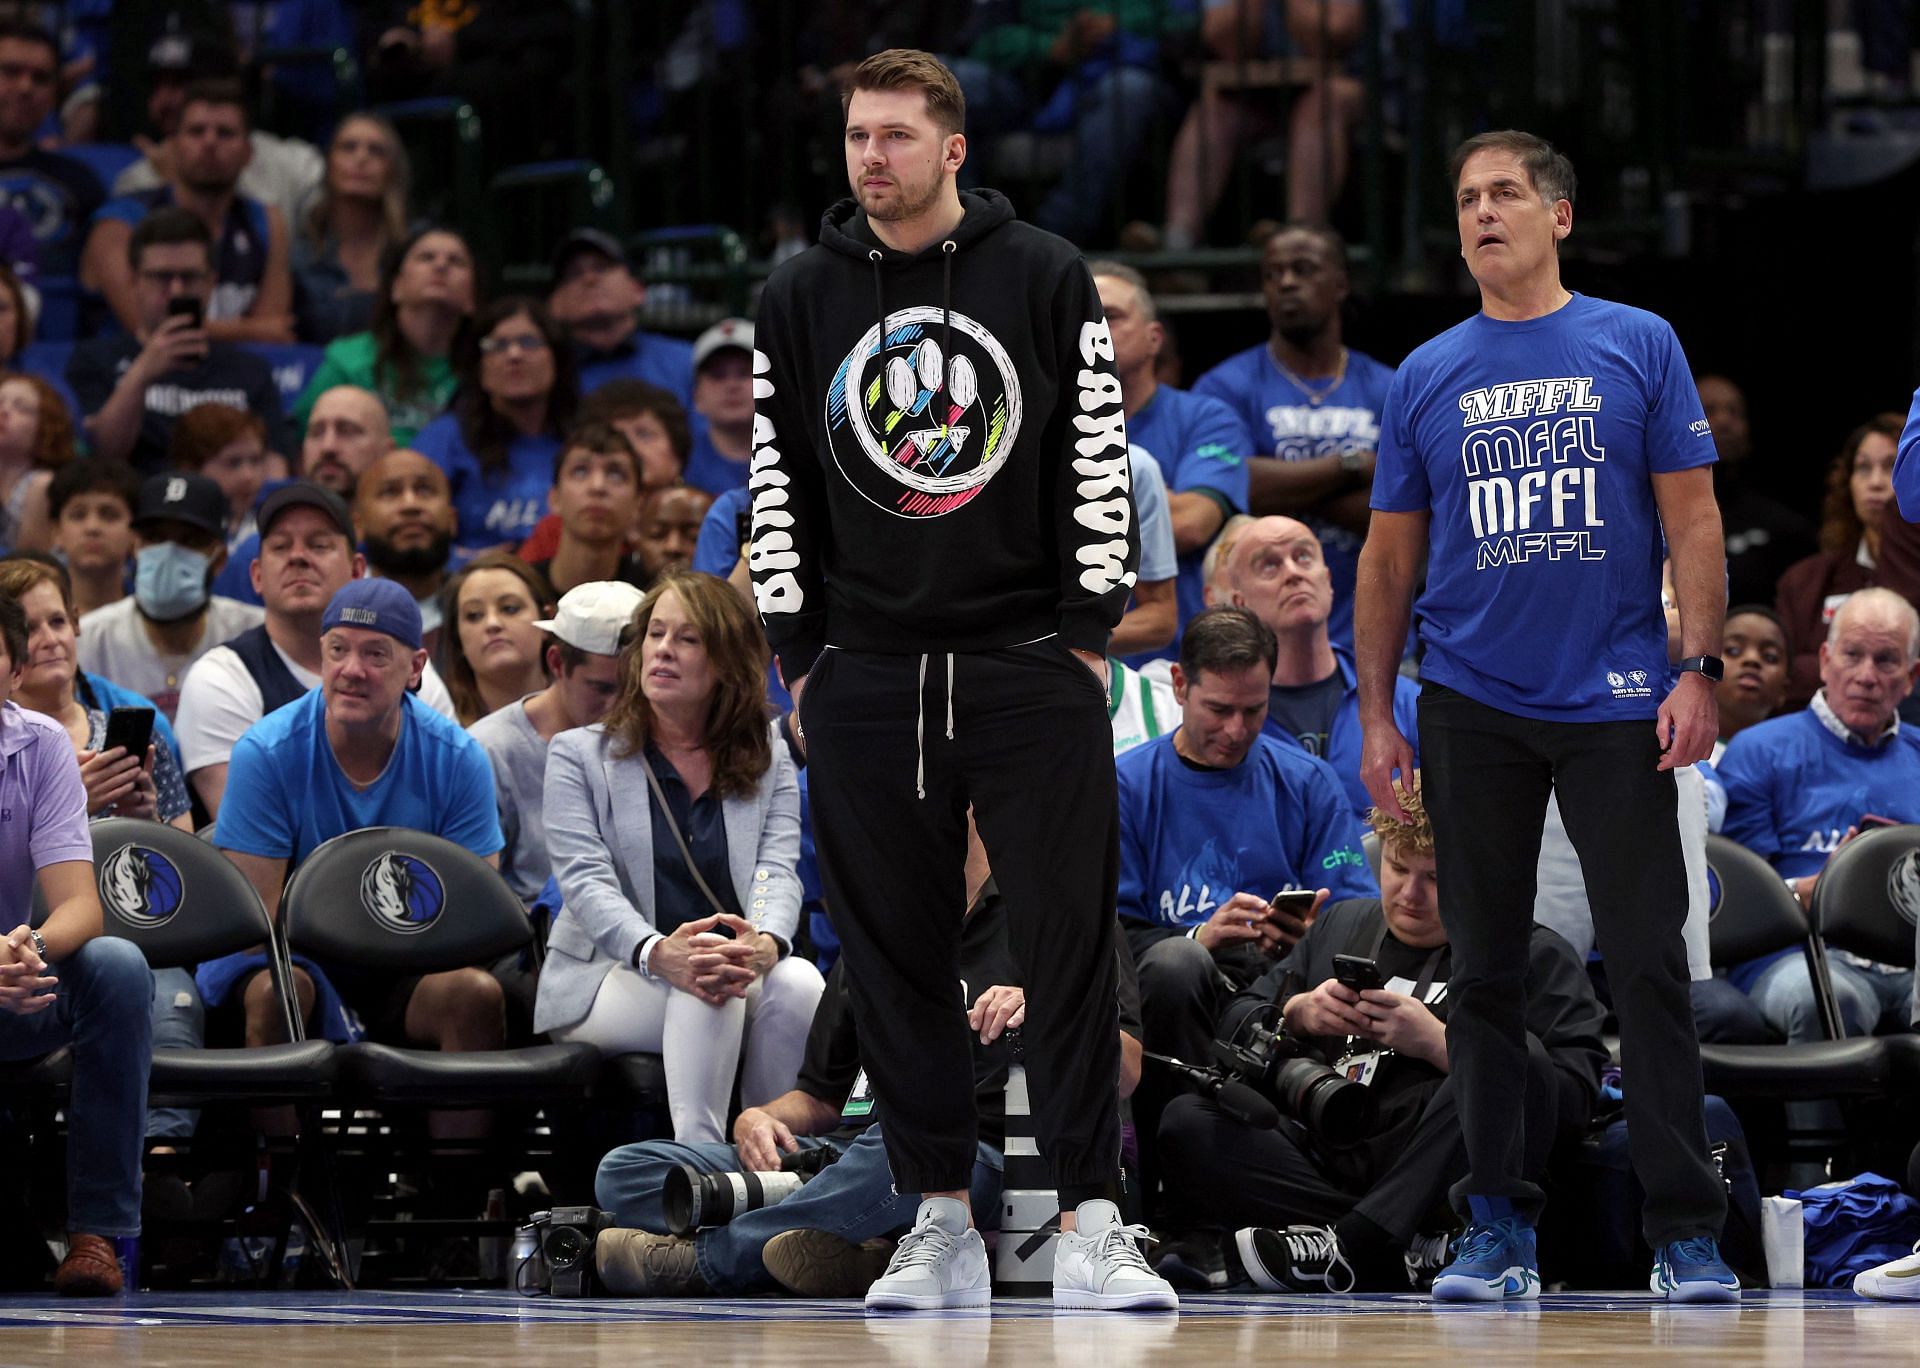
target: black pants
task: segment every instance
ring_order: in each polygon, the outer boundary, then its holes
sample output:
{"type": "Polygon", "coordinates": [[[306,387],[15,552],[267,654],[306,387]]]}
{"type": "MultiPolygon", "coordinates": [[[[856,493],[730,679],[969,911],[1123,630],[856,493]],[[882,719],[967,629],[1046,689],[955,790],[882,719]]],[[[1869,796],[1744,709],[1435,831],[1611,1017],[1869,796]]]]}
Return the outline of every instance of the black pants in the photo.
{"type": "Polygon", "coordinates": [[[1651,1245],[1721,1231],[1726,1193],[1710,1160],[1702,1108],[1702,1083],[1682,931],[1689,900],[1673,776],[1656,770],[1659,755],[1653,722],[1551,723],[1512,715],[1430,683],[1419,700],[1423,798],[1435,832],[1440,913],[1452,946],[1447,1037],[1470,1169],[1452,1197],[1464,1214],[1469,1196],[1511,1199],[1521,1215],[1537,1216],[1541,1189],[1524,1177],[1525,974],[1544,812],[1549,793],[1556,793],[1566,828],[1579,857],[1620,1024],[1629,1140],[1633,1165],[1647,1193],[1642,1229],[1651,1245]]]}
{"type": "MultiPolygon", "coordinates": [[[[1229,1230],[1246,1226],[1331,1225],[1352,1212],[1364,1217],[1403,1246],[1419,1233],[1427,1216],[1445,1207],[1450,1186],[1468,1171],[1458,1103],[1458,1076],[1442,1079],[1390,1158],[1374,1145],[1329,1152],[1316,1146],[1303,1128],[1287,1117],[1273,1130],[1257,1130],[1221,1113],[1211,1100],[1191,1094],[1174,1099],[1163,1114],[1159,1137],[1169,1218],[1187,1226],[1229,1230]]],[[[1562,1079],[1538,1039],[1528,1035],[1525,1109],[1527,1132],[1523,1174],[1532,1180],[1543,1179],[1556,1139],[1567,1130],[1570,1117],[1576,1130],[1587,1108],[1583,1089],[1562,1079]]]]}
{"type": "Polygon", "coordinates": [[[969,803],[1009,913],[1009,937],[1026,993],[1025,1060],[1039,1142],[1066,1202],[1114,1183],[1119,1163],[1117,970],[1115,956],[1118,838],[1115,775],[1105,693],[1089,669],[1055,639],[976,654],[905,656],[827,650],[808,677],[801,708],[809,755],[809,796],[826,903],[846,959],[862,1057],[875,1090],[894,1179],[901,1192],[968,1189],[975,1155],[974,1086],[957,951],[964,906],[963,868],[969,803]]]}

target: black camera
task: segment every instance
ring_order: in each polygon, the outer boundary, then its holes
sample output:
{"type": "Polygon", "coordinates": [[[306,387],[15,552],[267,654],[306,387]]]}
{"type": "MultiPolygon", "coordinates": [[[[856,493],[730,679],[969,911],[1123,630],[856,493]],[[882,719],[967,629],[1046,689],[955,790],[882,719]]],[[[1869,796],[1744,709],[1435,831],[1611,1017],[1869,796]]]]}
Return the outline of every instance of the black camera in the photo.
{"type": "Polygon", "coordinates": [[[540,1245],[547,1266],[550,1294],[556,1297],[586,1297],[598,1295],[601,1291],[595,1264],[595,1245],[600,1232],[614,1225],[611,1214],[594,1207],[555,1207],[539,1225],[540,1245]]]}
{"type": "Polygon", "coordinates": [[[706,1174],[689,1165],[679,1165],[667,1172],[663,1190],[664,1217],[670,1233],[689,1237],[699,1229],[727,1224],[741,1214],[782,1202],[839,1157],[831,1145],[821,1145],[784,1156],[778,1172],[746,1171],[706,1174]]]}
{"type": "Polygon", "coordinates": [[[1371,1091],[1306,1052],[1301,1045],[1253,1018],[1243,1023],[1233,1040],[1212,1042],[1213,1057],[1227,1073],[1266,1094],[1313,1135],[1335,1147],[1353,1144],[1370,1134],[1375,1121],[1375,1099],[1371,1091]]]}

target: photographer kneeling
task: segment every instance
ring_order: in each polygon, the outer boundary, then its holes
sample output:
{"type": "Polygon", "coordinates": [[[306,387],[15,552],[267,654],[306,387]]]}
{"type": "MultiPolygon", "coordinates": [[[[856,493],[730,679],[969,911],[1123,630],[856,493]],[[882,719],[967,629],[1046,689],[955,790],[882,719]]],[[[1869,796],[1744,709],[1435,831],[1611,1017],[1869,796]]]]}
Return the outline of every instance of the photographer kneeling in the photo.
{"type": "MultiPolygon", "coordinates": [[[[1245,1045],[1264,1029],[1281,1028],[1280,1050],[1318,1059],[1370,1089],[1373,1119],[1361,1138],[1339,1145],[1284,1113],[1276,1130],[1257,1130],[1228,1117],[1209,1099],[1186,1094],[1167,1106],[1158,1135],[1168,1206],[1201,1230],[1239,1230],[1226,1253],[1230,1277],[1236,1253],[1247,1277],[1266,1291],[1387,1290],[1405,1276],[1417,1284],[1444,1264],[1443,1241],[1415,1238],[1446,1223],[1448,1188],[1467,1174],[1467,1156],[1451,1080],[1445,1024],[1450,957],[1446,932],[1439,919],[1433,831],[1417,796],[1402,800],[1411,822],[1403,826],[1375,809],[1368,817],[1380,839],[1382,900],[1351,900],[1327,906],[1287,957],[1227,1005],[1219,1024],[1220,1039],[1245,1045]],[[1363,981],[1368,965],[1336,964],[1336,955],[1371,961],[1384,988],[1355,991],[1335,976],[1363,981]]],[[[1530,945],[1526,1017],[1528,1074],[1512,1084],[1526,1091],[1526,1175],[1539,1179],[1558,1140],[1579,1136],[1587,1126],[1607,1054],[1600,1034],[1604,1014],[1570,945],[1556,933],[1535,924],[1530,945]]]]}
{"type": "MultiPolygon", "coordinates": [[[[761,1107],[745,1108],[734,1123],[734,1145],[653,1140],[619,1147],[603,1159],[596,1180],[596,1198],[617,1223],[596,1239],[596,1265],[602,1284],[614,1294],[644,1296],[731,1295],[782,1288],[796,1296],[859,1297],[890,1265],[891,1237],[916,1226],[920,1195],[895,1190],[851,1006],[847,960],[836,960],[813,1018],[795,1088],[761,1107]],[[691,1238],[670,1234],[667,1189],[682,1166],[719,1177],[721,1191],[750,1191],[724,1175],[778,1171],[787,1168],[817,1174],[785,1200],[736,1213],[727,1224],[706,1224],[691,1238]],[[837,1158],[814,1154],[827,1147],[837,1158]]],[[[1009,1049],[1005,1033],[1022,1025],[1026,1007],[1006,931],[1007,912],[991,881],[983,882],[961,932],[959,952],[980,1122],[971,1182],[972,1208],[984,1217],[999,1207],[1009,1049]]],[[[1116,1107],[1139,1081],[1139,987],[1116,925],[1111,940],[1120,972],[1118,1015],[1122,1059],[1116,1107]]],[[[969,852],[968,889],[985,880],[984,859],[976,841],[969,852]]]]}

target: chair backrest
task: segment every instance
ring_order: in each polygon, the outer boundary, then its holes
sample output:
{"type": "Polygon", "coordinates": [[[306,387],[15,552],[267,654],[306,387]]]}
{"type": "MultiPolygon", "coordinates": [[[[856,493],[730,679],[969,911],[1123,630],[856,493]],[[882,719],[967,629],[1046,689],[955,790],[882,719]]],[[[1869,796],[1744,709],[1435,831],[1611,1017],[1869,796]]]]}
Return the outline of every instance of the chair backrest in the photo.
{"type": "Polygon", "coordinates": [[[250,882],[220,852],[188,833],[161,822],[115,817],[91,823],[95,871],[106,933],[135,942],[154,968],[184,966],[262,945],[272,936],[269,920],[250,882]]]}
{"type": "Polygon", "coordinates": [[[532,932],[525,908],[497,872],[478,856],[445,838],[401,828],[383,827],[354,831],[325,842],[300,863],[282,898],[282,925],[290,948],[323,962],[400,974],[428,973],[487,963],[526,945],[532,932]]]}
{"type": "Polygon", "coordinates": [[[1813,921],[1824,941],[1832,948],[1846,950],[1876,961],[1908,967],[1915,965],[1917,928],[1920,924],[1920,825],[1906,824],[1866,831],[1848,842],[1832,856],[1815,885],[1813,921]]]}
{"type": "Polygon", "coordinates": [[[1708,927],[1711,963],[1724,968],[1790,948],[1806,949],[1810,928],[1808,917],[1777,871],[1763,858],[1723,835],[1709,834],[1706,846],[1709,875],[1708,927]]]}

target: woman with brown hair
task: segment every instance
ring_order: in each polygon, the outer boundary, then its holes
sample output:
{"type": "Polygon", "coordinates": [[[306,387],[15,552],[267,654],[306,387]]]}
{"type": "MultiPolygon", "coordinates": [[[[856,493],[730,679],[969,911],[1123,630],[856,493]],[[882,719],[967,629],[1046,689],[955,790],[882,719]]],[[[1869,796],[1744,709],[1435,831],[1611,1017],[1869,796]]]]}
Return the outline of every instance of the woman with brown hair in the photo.
{"type": "Polygon", "coordinates": [[[784,745],[775,744],[764,700],[768,648],[751,611],[726,582],[704,574],[675,574],[655,586],[639,604],[622,658],[620,695],[603,722],[554,737],[546,770],[544,821],[564,907],[553,925],[537,998],[534,1028],[566,1041],[587,1041],[606,1053],[662,1053],[676,1141],[721,1142],[737,1065],[743,1106],[761,1105],[793,1086],[811,1018],[825,984],[812,963],[789,955],[801,899],[798,865],[800,816],[796,771],[784,745]]]}
{"type": "Polygon", "coordinates": [[[446,654],[445,677],[461,726],[470,726],[483,717],[546,687],[549,682],[544,661],[547,638],[535,621],[552,616],[552,592],[536,571],[509,552],[494,551],[481,554],[465,565],[442,590],[445,620],[452,627],[441,635],[446,654]]]}
{"type": "Polygon", "coordinates": [[[337,127],[327,152],[325,178],[312,206],[301,217],[292,241],[291,267],[294,278],[296,325],[301,342],[322,344],[369,328],[384,256],[407,235],[410,165],[405,146],[391,122],[382,114],[362,111],[347,115],[337,127]]]}
{"type": "Polygon", "coordinates": [[[1854,591],[1877,585],[1882,516],[1894,516],[1892,470],[1905,417],[1887,411],[1852,430],[1828,468],[1819,552],[1792,565],[1782,575],[1776,590],[1776,609],[1786,629],[1791,653],[1786,708],[1804,708],[1821,685],[1818,653],[1834,613],[1854,591]]]}
{"type": "Polygon", "coordinates": [[[255,505],[268,473],[265,425],[252,412],[218,403],[202,403],[176,419],[170,438],[169,461],[177,470],[205,475],[219,485],[228,502],[227,545],[231,553],[256,532],[255,505]]]}
{"type": "Polygon", "coordinates": [[[44,551],[50,548],[52,533],[47,491],[53,473],[73,458],[74,428],[67,409],[58,392],[42,378],[29,375],[7,375],[0,379],[0,549],[19,551],[44,551]]]}

